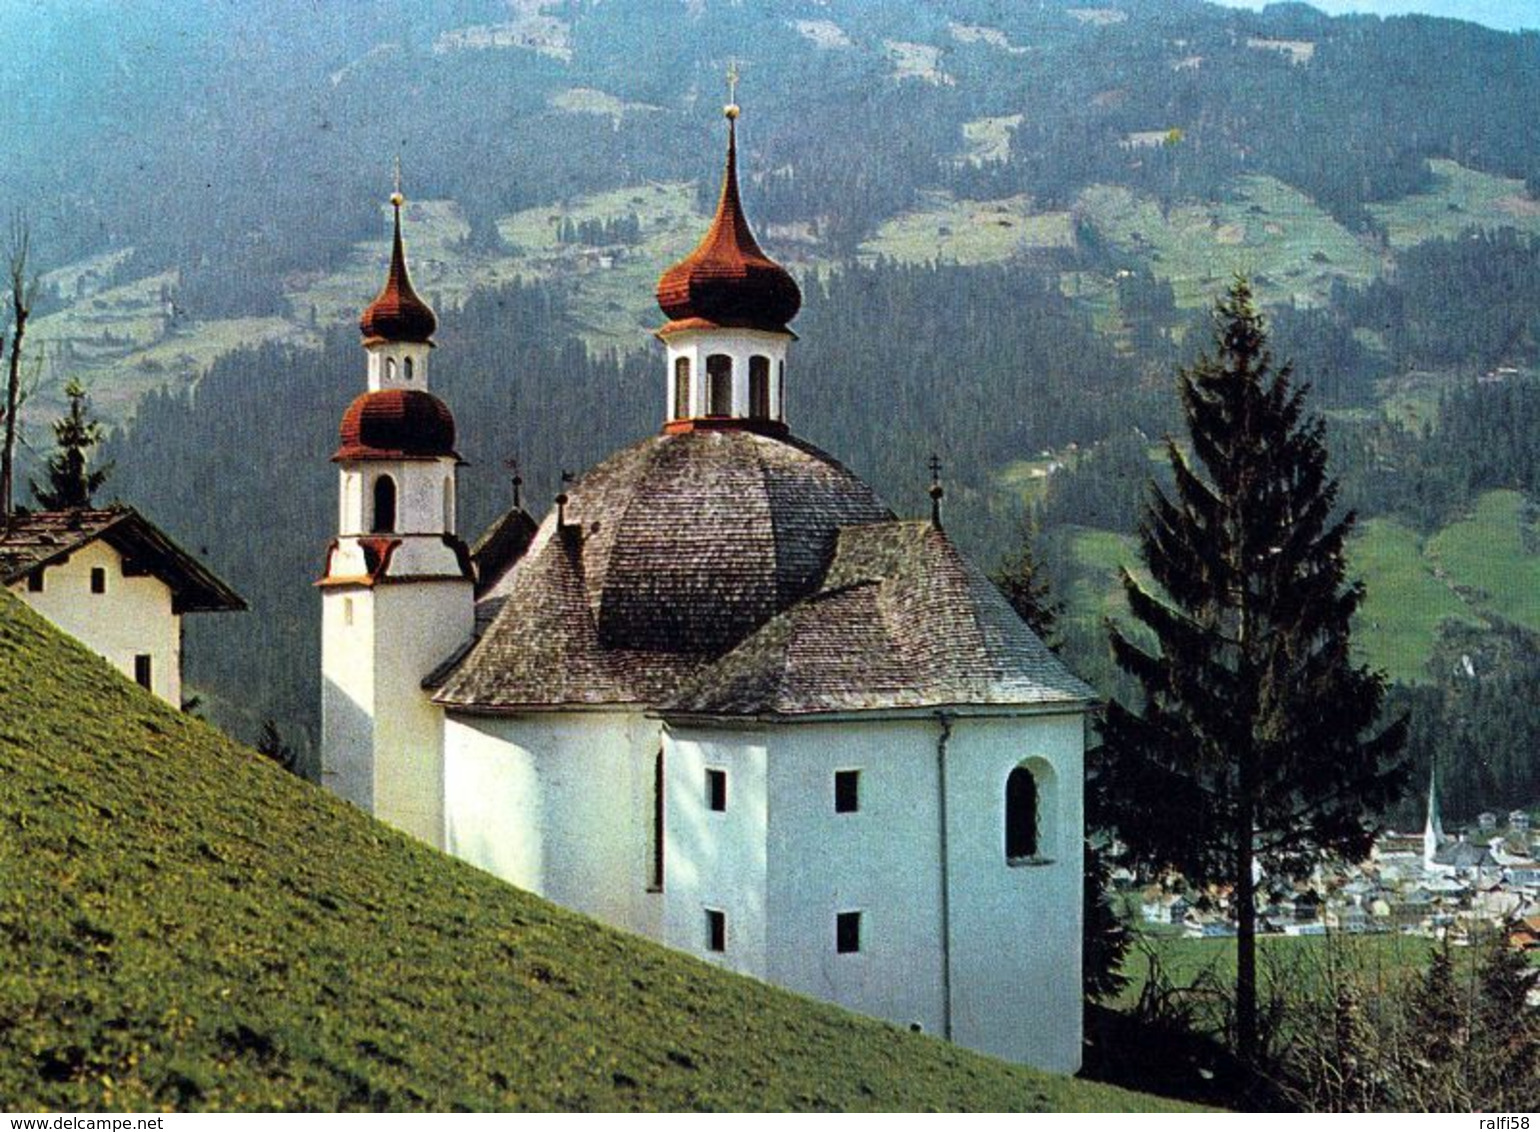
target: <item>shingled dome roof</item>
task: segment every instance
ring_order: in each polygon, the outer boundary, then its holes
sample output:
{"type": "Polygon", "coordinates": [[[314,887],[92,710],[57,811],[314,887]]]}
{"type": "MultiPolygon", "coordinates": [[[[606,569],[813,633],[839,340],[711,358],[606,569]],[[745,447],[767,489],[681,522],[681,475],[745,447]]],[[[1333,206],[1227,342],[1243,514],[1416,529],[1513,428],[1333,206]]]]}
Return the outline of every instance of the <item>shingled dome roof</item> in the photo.
{"type": "Polygon", "coordinates": [[[694,252],[662,274],[655,290],[659,306],[671,321],[661,332],[696,327],[732,327],[784,332],[801,307],[801,293],[790,273],[761,250],[748,224],[739,196],[736,169],[735,120],[730,113],[728,157],[721,195],[712,225],[694,252]]]}
{"type": "Polygon", "coordinates": [[[332,460],[459,458],[454,449],[456,435],[453,417],[446,405],[427,391],[391,388],[363,393],[352,402],[343,416],[339,430],[340,445],[332,460]]]}
{"type": "Polygon", "coordinates": [[[496,709],[525,704],[659,702],[702,663],[727,651],[765,622],[817,588],[832,556],[841,526],[892,520],[892,514],[863,482],[830,457],[805,442],[742,431],[703,431],[654,436],[606,460],[568,488],[564,529],[557,531],[557,514],[548,515],[523,561],[488,597],[504,606],[489,630],[442,683],[439,703],[496,709]],[[541,631],[531,632],[531,617],[539,618],[541,631]]]}
{"type": "Polygon", "coordinates": [[[381,292],[360,316],[360,329],[366,342],[401,342],[428,343],[438,327],[433,310],[416,293],[411,284],[405,260],[401,231],[401,196],[397,194],[391,198],[395,213],[392,257],[387,280],[381,292]]]}

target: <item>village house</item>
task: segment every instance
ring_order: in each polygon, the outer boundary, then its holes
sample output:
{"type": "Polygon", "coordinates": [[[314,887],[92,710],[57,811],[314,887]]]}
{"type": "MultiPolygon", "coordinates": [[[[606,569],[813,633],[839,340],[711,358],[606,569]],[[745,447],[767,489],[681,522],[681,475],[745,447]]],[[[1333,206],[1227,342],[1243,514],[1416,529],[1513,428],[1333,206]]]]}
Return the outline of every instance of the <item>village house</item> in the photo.
{"type": "Polygon", "coordinates": [[[178,708],[182,701],[182,616],[189,613],[245,610],[245,602],[207,568],[131,507],[53,512],[17,512],[0,534],[0,583],[45,618],[105,658],[121,672],[178,708]]]}

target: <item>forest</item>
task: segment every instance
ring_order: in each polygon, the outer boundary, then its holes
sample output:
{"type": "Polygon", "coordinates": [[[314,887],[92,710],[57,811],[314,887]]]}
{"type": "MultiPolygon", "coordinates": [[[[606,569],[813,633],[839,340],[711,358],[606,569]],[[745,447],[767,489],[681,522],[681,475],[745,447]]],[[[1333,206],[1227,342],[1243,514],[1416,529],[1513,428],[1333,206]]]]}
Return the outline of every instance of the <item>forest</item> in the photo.
{"type": "MultiPolygon", "coordinates": [[[[112,403],[120,375],[138,389],[101,456],[117,465],[105,493],[135,503],[229,579],[253,604],[239,630],[218,617],[189,620],[186,665],[206,713],[249,740],[269,721],[311,761],[317,709],[318,603],[312,587],[333,529],[335,424],[364,381],[356,330],[294,300],[355,261],[362,241],[378,239],[391,155],[399,153],[409,197],[452,204],[464,227],[427,253],[447,272],[513,256],[517,271],[442,304],[432,387],[454,408],[463,453],[461,529],[472,537],[510,503],[507,460],[518,460],[530,511],[543,514],[561,479],[657,428],[665,377],[645,332],[625,348],[594,344],[593,326],[618,300],[567,268],[578,257],[655,255],[655,220],[635,212],[583,213],[593,193],[689,181],[697,213],[712,207],[721,165],[720,76],[736,54],[743,68],[745,201],[764,244],[793,263],[806,295],[788,372],[791,427],[869,480],[900,515],[925,513],[929,456],[942,460],[948,531],[986,567],[1016,551],[1028,526],[1065,617],[1065,654],[1108,695],[1120,687],[1106,654],[1105,598],[1082,536],[1132,534],[1161,440],[1178,422],[1173,377],[1208,341],[1207,304],[1230,276],[1189,247],[1250,247],[1278,358],[1290,360],[1329,423],[1328,442],[1344,508],[1431,539],[1495,490],[1540,493],[1540,203],[1540,38],[1427,18],[1325,17],[1300,4],[1237,12],[1190,0],[1120,0],[1094,20],[1072,4],[954,0],[902,10],[847,1],[683,8],[670,0],[542,5],[559,39],[553,50],[459,50],[464,27],[500,27],[509,9],[490,0],[313,8],[296,0],[266,21],[229,9],[146,4],[111,29],[70,10],[54,13],[27,66],[57,68],[35,118],[6,125],[15,159],[0,185],[0,205],[33,202],[36,245],[52,266],[107,255],[90,290],[43,289],[39,320],[170,272],[161,292],[172,328],[282,320],[296,333],[224,346],[207,360],[143,356],[91,389],[97,404],[112,403]],[[1063,224],[1061,236],[949,263],[882,240],[890,224],[933,212],[939,203],[1019,202],[1012,225],[1063,224]],[[550,258],[534,259],[511,219],[540,207],[550,258]],[[1006,144],[980,158],[965,143],[987,126],[1006,144]],[[1270,232],[1308,212],[1306,234],[1270,232]],[[1454,193],[1456,174],[1488,195],[1454,193]],[[157,65],[125,67],[137,48],[157,65]]],[[[1532,627],[1485,614],[1442,627],[1423,667],[1399,672],[1388,710],[1411,712],[1414,763],[1439,762],[1453,808],[1540,803],[1529,703],[1540,701],[1540,644],[1532,627]],[[1449,659],[1486,657],[1474,682],[1449,659]]]]}

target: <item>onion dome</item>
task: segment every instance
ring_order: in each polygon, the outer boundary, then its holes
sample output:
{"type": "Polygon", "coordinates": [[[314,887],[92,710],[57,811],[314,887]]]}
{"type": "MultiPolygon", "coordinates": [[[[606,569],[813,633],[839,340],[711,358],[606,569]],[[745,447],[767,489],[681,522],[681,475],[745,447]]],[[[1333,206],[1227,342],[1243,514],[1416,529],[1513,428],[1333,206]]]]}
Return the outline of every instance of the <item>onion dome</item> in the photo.
{"type": "Polygon", "coordinates": [[[423,390],[391,388],[363,393],[354,400],[344,414],[339,430],[340,445],[332,460],[408,460],[448,458],[460,459],[454,449],[456,433],[453,417],[447,406],[435,396],[423,390]]]}
{"type": "Polygon", "coordinates": [[[725,327],[784,332],[800,308],[801,294],[789,271],[768,257],[758,245],[744,214],[737,184],[735,127],[739,107],[730,104],[725,111],[729,122],[729,142],[723,187],[715,216],[706,236],[690,255],[664,272],[657,284],[656,295],[660,308],[672,321],[661,330],[725,327]]]}
{"type": "Polygon", "coordinates": [[[406,264],[401,233],[401,217],[402,195],[398,192],[392,195],[391,202],[394,209],[394,231],[392,257],[387,280],[381,292],[360,316],[360,329],[367,344],[378,342],[429,342],[437,327],[436,317],[431,309],[416,293],[411,284],[406,264]]]}

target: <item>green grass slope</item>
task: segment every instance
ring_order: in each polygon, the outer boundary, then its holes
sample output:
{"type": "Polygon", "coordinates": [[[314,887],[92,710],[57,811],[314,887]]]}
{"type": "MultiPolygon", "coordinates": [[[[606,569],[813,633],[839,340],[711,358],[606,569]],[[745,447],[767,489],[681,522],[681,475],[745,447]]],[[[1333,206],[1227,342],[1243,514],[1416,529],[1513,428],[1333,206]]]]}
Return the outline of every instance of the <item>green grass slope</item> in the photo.
{"type": "Polygon", "coordinates": [[[1147,1109],[1176,1106],[1134,1093],[1019,1069],[739,978],[563,911],[408,840],[152,699],[0,591],[0,1109],[391,1108],[1147,1109]]]}

